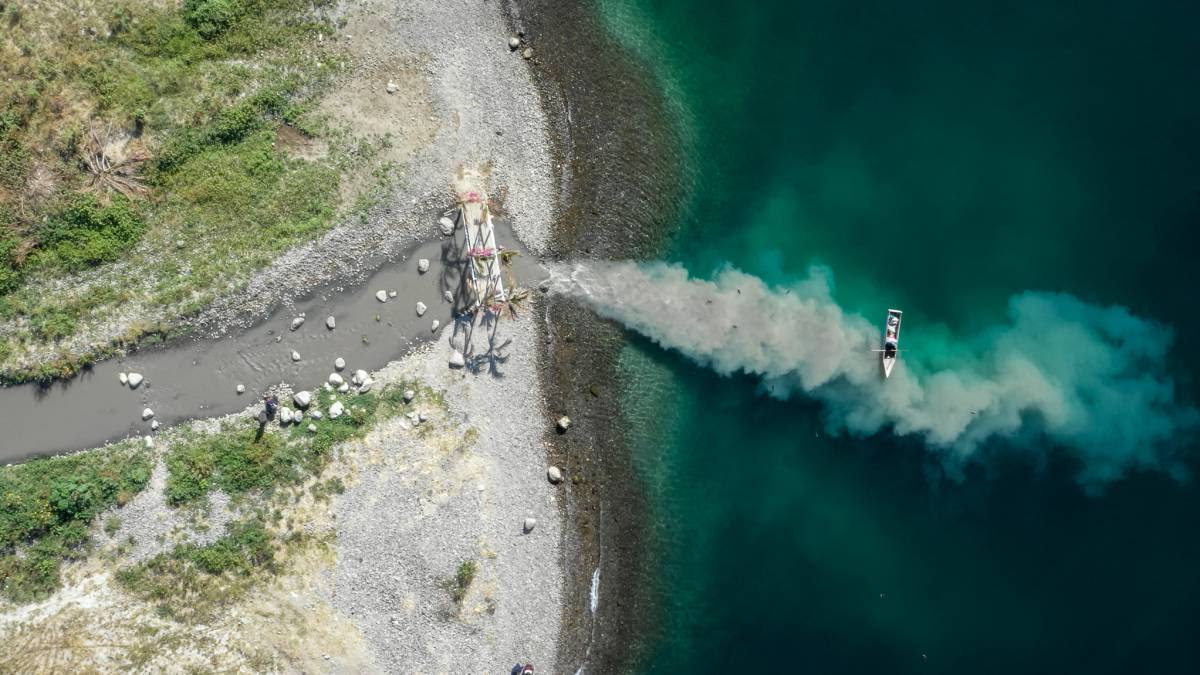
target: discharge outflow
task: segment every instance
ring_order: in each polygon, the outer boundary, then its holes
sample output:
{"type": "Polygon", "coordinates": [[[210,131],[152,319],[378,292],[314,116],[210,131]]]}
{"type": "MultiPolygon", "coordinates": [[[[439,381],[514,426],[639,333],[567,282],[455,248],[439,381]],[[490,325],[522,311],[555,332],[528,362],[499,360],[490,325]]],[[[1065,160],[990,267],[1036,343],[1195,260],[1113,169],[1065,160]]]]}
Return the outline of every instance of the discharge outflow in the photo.
{"type": "MultiPolygon", "coordinates": [[[[883,431],[918,436],[939,453],[953,474],[986,442],[1003,437],[1005,446],[1032,449],[1061,447],[1081,459],[1080,482],[1086,486],[1100,486],[1132,469],[1166,470],[1179,479],[1186,475],[1177,454],[1200,421],[1195,408],[1178,402],[1167,361],[1173,334],[1166,325],[1134,316],[1126,308],[1096,306],[1062,293],[1024,292],[1009,299],[1008,322],[967,338],[926,339],[924,349],[908,349],[890,380],[882,381],[878,356],[881,331],[874,321],[843,311],[832,299],[829,270],[814,266],[805,280],[786,287],[768,287],[762,280],[728,267],[709,280],[692,278],[681,265],[626,262],[571,262],[552,265],[550,291],[584,302],[600,314],[725,375],[741,372],[761,376],[765,391],[781,399],[800,392],[825,402],[828,430],[863,436],[883,431]]],[[[921,345],[911,328],[905,342],[921,345]]]]}

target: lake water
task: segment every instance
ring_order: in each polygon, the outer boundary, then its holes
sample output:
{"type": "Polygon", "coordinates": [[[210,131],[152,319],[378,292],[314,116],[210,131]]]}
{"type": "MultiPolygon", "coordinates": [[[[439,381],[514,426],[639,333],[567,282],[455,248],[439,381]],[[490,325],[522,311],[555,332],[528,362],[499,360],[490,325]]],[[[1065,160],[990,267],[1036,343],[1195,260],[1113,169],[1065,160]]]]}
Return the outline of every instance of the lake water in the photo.
{"type": "MultiPolygon", "coordinates": [[[[1177,338],[1172,371],[1181,400],[1200,401],[1196,368],[1178,348],[1200,329],[1200,310],[1193,306],[1200,220],[1200,55],[1195,36],[1200,9],[1178,2],[820,2],[767,0],[735,6],[710,0],[608,0],[599,4],[606,21],[672,95],[692,177],[678,236],[665,257],[706,278],[728,263],[778,285],[802,279],[815,261],[833,269],[838,303],[881,323],[886,307],[905,309],[905,345],[916,353],[1004,321],[1008,297],[1026,290],[1064,291],[1096,304],[1118,304],[1174,327],[1177,338]]],[[[653,573],[660,616],[637,670],[660,672],[1068,672],[1186,671],[1200,624],[1200,486],[1155,472],[1130,474],[1090,496],[1078,486],[1075,461],[1049,447],[993,448],[959,480],[949,479],[918,440],[885,434],[855,439],[826,435],[818,402],[767,398],[755,376],[722,377],[635,336],[621,357],[636,461],[653,506],[653,573]]]]}

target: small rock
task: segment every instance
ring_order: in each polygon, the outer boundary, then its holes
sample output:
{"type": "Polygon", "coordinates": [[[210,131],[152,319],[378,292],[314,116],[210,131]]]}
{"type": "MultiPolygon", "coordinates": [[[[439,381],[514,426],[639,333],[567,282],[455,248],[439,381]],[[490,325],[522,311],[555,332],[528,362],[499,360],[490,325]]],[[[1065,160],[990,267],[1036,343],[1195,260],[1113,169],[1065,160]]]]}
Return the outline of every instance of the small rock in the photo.
{"type": "Polygon", "coordinates": [[[445,236],[449,236],[453,234],[455,227],[454,221],[448,217],[442,216],[438,222],[441,233],[445,236]]]}
{"type": "Polygon", "coordinates": [[[440,325],[440,323],[437,319],[432,322],[431,328],[431,332],[435,332],[439,329],[440,325]]]}
{"type": "Polygon", "coordinates": [[[135,389],[143,382],[144,378],[140,373],[128,373],[128,383],[130,387],[135,389]]]}
{"type": "Polygon", "coordinates": [[[415,395],[414,391],[410,389],[403,391],[403,398],[406,403],[410,403],[414,399],[415,395]]]}
{"type": "Polygon", "coordinates": [[[277,343],[281,342],[282,338],[281,336],[276,336],[275,338],[275,342],[277,343]]]}
{"type": "Polygon", "coordinates": [[[344,408],[343,404],[339,401],[335,401],[329,408],[329,415],[330,419],[336,419],[340,417],[344,412],[344,408]]]}
{"type": "Polygon", "coordinates": [[[397,291],[393,290],[390,290],[388,294],[390,298],[394,298],[397,297],[397,291]]]}
{"type": "Polygon", "coordinates": [[[240,394],[244,394],[244,393],[246,389],[244,384],[238,384],[235,389],[236,393],[240,395],[240,394]]]}
{"type": "Polygon", "coordinates": [[[339,393],[345,393],[349,391],[350,387],[349,383],[344,382],[336,388],[339,393]]]}
{"type": "Polygon", "coordinates": [[[292,349],[291,356],[292,361],[297,362],[301,360],[301,356],[300,355],[297,351],[293,350],[292,349]]]}
{"type": "Polygon", "coordinates": [[[305,319],[303,316],[297,316],[291,321],[290,328],[291,331],[295,331],[304,323],[305,319]]]}
{"type": "Polygon", "coordinates": [[[153,448],[154,444],[153,438],[147,435],[144,439],[144,443],[146,448],[153,448]]]}
{"type": "Polygon", "coordinates": [[[457,349],[453,351],[449,361],[449,366],[453,368],[461,368],[465,366],[465,362],[463,354],[457,349]]]}
{"type": "Polygon", "coordinates": [[[319,430],[315,424],[310,423],[307,428],[307,430],[311,433],[315,433],[319,430]]]}
{"type": "Polygon", "coordinates": [[[572,423],[571,419],[567,416],[564,415],[558,419],[556,425],[559,433],[564,433],[568,430],[572,423]]]}
{"type": "Polygon", "coordinates": [[[309,417],[315,420],[319,420],[323,418],[323,415],[320,410],[315,410],[307,412],[309,417]]]}
{"type": "Polygon", "coordinates": [[[289,408],[281,407],[278,411],[277,416],[281,426],[285,426],[292,421],[292,412],[289,408]]]}
{"type": "Polygon", "coordinates": [[[296,406],[301,409],[307,409],[310,405],[313,397],[309,391],[298,391],[293,396],[293,400],[296,406]]]}
{"type": "Polygon", "coordinates": [[[142,415],[142,420],[148,420],[154,417],[155,414],[153,410],[147,407],[143,410],[142,415]]]}
{"type": "Polygon", "coordinates": [[[336,386],[341,385],[344,381],[343,377],[337,373],[331,373],[328,378],[328,381],[331,385],[336,386]]]}
{"type": "Polygon", "coordinates": [[[550,483],[557,484],[562,481],[562,474],[560,469],[555,466],[550,466],[547,471],[547,477],[550,483]]]}
{"type": "Polygon", "coordinates": [[[185,241],[181,239],[177,239],[174,243],[176,247],[176,248],[181,249],[185,247],[185,241]]]}
{"type": "Polygon", "coordinates": [[[532,48],[527,47],[521,52],[521,56],[525,59],[531,59],[533,55],[533,51],[532,48]]]}
{"type": "Polygon", "coordinates": [[[519,48],[521,43],[519,38],[513,35],[508,41],[508,45],[510,50],[514,51],[519,48]]]}
{"type": "Polygon", "coordinates": [[[336,326],[336,321],[334,316],[330,316],[326,319],[325,323],[328,329],[333,330],[336,326]]]}
{"type": "Polygon", "coordinates": [[[422,423],[426,421],[427,421],[428,417],[427,416],[424,412],[419,412],[417,415],[417,421],[422,423]]]}
{"type": "Polygon", "coordinates": [[[392,94],[399,90],[399,86],[393,81],[389,80],[386,86],[387,93],[392,94]]]}
{"type": "Polygon", "coordinates": [[[443,294],[444,301],[453,303],[454,300],[452,292],[449,290],[445,290],[443,294]]]}
{"type": "Polygon", "coordinates": [[[336,369],[340,371],[345,368],[346,364],[345,360],[340,357],[335,359],[334,365],[336,369]]]}
{"type": "Polygon", "coordinates": [[[126,385],[128,382],[128,376],[125,372],[121,372],[118,376],[119,381],[122,385],[126,385]]]}
{"type": "Polygon", "coordinates": [[[358,391],[360,393],[364,393],[369,392],[373,385],[373,380],[367,377],[360,385],[358,391]]]}
{"type": "Polygon", "coordinates": [[[417,268],[419,273],[424,273],[428,271],[430,266],[430,261],[424,258],[420,258],[418,262],[417,268]]]}
{"type": "Polygon", "coordinates": [[[156,430],[159,428],[160,424],[158,420],[152,420],[150,426],[152,430],[156,430]]]}
{"type": "Polygon", "coordinates": [[[418,317],[423,316],[427,309],[427,306],[422,302],[417,302],[415,307],[418,317]]]}
{"type": "Polygon", "coordinates": [[[387,290],[380,290],[376,292],[375,296],[379,302],[386,302],[388,298],[387,290]]]}
{"type": "Polygon", "coordinates": [[[536,519],[532,517],[526,517],[523,523],[523,532],[528,533],[532,531],[536,525],[536,519]]]}
{"type": "Polygon", "coordinates": [[[292,410],[292,419],[294,423],[299,424],[303,420],[304,416],[304,412],[300,410],[292,410]]]}

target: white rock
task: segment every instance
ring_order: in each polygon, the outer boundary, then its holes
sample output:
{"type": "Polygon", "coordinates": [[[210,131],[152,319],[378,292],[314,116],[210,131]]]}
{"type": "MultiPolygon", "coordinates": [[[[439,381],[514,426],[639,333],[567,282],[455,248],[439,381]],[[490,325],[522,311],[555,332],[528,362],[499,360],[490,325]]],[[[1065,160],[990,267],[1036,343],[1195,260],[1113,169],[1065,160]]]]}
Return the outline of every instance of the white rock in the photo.
{"type": "Polygon", "coordinates": [[[550,466],[547,471],[547,479],[553,484],[559,484],[562,480],[562,474],[560,469],[555,466],[550,466]]]}
{"type": "Polygon", "coordinates": [[[323,384],[324,389],[327,391],[333,391],[333,386],[329,383],[327,382],[323,384]]]}
{"type": "Polygon", "coordinates": [[[346,364],[345,360],[340,357],[335,359],[334,365],[336,369],[340,371],[345,368],[346,364]]]}
{"type": "Polygon", "coordinates": [[[329,384],[336,386],[341,385],[344,381],[343,377],[337,373],[331,373],[328,378],[329,384]]]}
{"type": "Polygon", "coordinates": [[[532,531],[536,525],[537,522],[535,518],[531,517],[526,517],[523,523],[523,529],[526,534],[532,531]]]}
{"type": "Polygon", "coordinates": [[[350,387],[349,383],[344,382],[339,386],[335,389],[340,393],[345,393],[349,391],[350,387]]]}
{"type": "Polygon", "coordinates": [[[455,368],[461,368],[465,366],[465,362],[463,354],[457,349],[452,352],[449,362],[450,367],[455,368]]]}
{"type": "Polygon", "coordinates": [[[334,316],[330,316],[326,319],[325,323],[328,329],[333,330],[336,326],[336,321],[334,316]]]}
{"type": "Polygon", "coordinates": [[[414,391],[410,389],[403,391],[403,398],[406,403],[410,402],[414,399],[415,395],[414,391]]]}
{"type": "Polygon", "coordinates": [[[159,428],[160,424],[158,420],[152,420],[150,426],[152,430],[156,430],[159,428]]]}
{"type": "Polygon", "coordinates": [[[439,329],[440,325],[440,323],[437,319],[432,322],[431,328],[431,332],[435,332],[439,329]]]}
{"type": "Polygon", "coordinates": [[[313,397],[309,391],[298,391],[293,396],[293,400],[296,406],[301,409],[307,409],[310,405],[313,397]]]}
{"type": "Polygon", "coordinates": [[[427,421],[428,418],[426,414],[422,411],[417,414],[417,418],[419,422],[423,422],[427,421]]]}
{"type": "Polygon", "coordinates": [[[244,393],[246,389],[244,384],[238,384],[235,389],[236,393],[240,395],[244,393]]]}
{"type": "Polygon", "coordinates": [[[424,273],[428,271],[430,266],[430,261],[424,258],[420,258],[418,262],[417,268],[419,273],[424,273]]]}
{"type": "Polygon", "coordinates": [[[315,424],[310,423],[307,428],[307,430],[311,433],[315,433],[319,430],[315,424]]]}
{"type": "Polygon", "coordinates": [[[303,316],[297,316],[291,321],[290,328],[291,331],[295,331],[304,323],[305,319],[303,316]]]}
{"type": "Polygon", "coordinates": [[[390,290],[388,294],[389,298],[393,298],[397,297],[397,291],[393,290],[390,290]]]}
{"type": "Polygon", "coordinates": [[[344,408],[343,404],[339,401],[335,401],[329,408],[329,415],[330,419],[336,419],[341,416],[344,412],[344,408]]]}
{"type": "Polygon", "coordinates": [[[119,381],[122,385],[126,385],[128,382],[128,376],[125,372],[121,372],[118,376],[119,381]]]}
{"type": "Polygon", "coordinates": [[[360,369],[356,370],[352,378],[352,382],[356,385],[360,385],[368,379],[368,373],[364,370],[360,369]]]}
{"type": "Polygon", "coordinates": [[[143,382],[144,378],[140,373],[129,373],[128,378],[128,383],[131,388],[136,388],[143,382]]]}
{"type": "Polygon", "coordinates": [[[449,290],[445,290],[443,294],[444,301],[453,303],[454,299],[452,292],[449,290]]]}
{"type": "Polygon", "coordinates": [[[303,420],[305,413],[300,410],[292,410],[292,421],[298,424],[303,420]]]}
{"type": "Polygon", "coordinates": [[[441,232],[444,236],[448,236],[452,235],[455,229],[454,221],[447,217],[441,217],[438,222],[441,232]]]}
{"type": "Polygon", "coordinates": [[[393,81],[389,80],[386,86],[386,89],[389,94],[395,93],[399,88],[398,84],[393,81]]]}
{"type": "Polygon", "coordinates": [[[315,409],[308,412],[308,416],[315,420],[323,419],[323,415],[320,410],[315,409]]]}
{"type": "Polygon", "coordinates": [[[514,51],[520,47],[521,42],[519,37],[513,36],[508,41],[508,45],[510,49],[514,51]]]}
{"type": "Polygon", "coordinates": [[[533,55],[533,51],[532,48],[527,47],[521,52],[521,56],[525,59],[531,59],[533,55]]]}
{"type": "Polygon", "coordinates": [[[571,426],[572,422],[569,417],[564,415],[557,420],[557,428],[560,433],[564,433],[571,426]]]}
{"type": "Polygon", "coordinates": [[[155,414],[153,410],[147,407],[143,410],[142,415],[142,420],[148,420],[154,417],[155,414]]]}
{"type": "Polygon", "coordinates": [[[154,442],[152,437],[146,436],[144,440],[145,447],[150,448],[154,447],[154,442]]]}
{"type": "Polygon", "coordinates": [[[289,408],[281,407],[278,411],[277,415],[281,426],[285,426],[292,421],[292,412],[289,408]]]}
{"type": "Polygon", "coordinates": [[[301,360],[301,356],[300,355],[297,351],[293,350],[292,349],[291,356],[292,361],[296,362],[301,360]]]}
{"type": "Polygon", "coordinates": [[[375,296],[379,302],[386,302],[388,298],[387,290],[380,290],[376,292],[375,296]]]}
{"type": "Polygon", "coordinates": [[[369,392],[373,385],[373,379],[368,378],[362,382],[358,389],[359,393],[364,393],[369,392]]]}

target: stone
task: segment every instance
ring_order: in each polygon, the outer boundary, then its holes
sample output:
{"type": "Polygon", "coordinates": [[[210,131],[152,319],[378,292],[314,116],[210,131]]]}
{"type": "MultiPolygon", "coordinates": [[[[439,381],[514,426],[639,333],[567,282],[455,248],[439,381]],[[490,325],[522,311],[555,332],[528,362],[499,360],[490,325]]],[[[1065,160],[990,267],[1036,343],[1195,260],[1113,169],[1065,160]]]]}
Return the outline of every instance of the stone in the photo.
{"type": "Polygon", "coordinates": [[[556,425],[559,433],[565,433],[570,427],[572,423],[571,419],[567,416],[564,415],[558,419],[556,425]]]}
{"type": "Polygon", "coordinates": [[[330,330],[336,329],[336,321],[334,316],[328,316],[325,322],[326,327],[330,330]]]}
{"type": "Polygon", "coordinates": [[[435,332],[439,329],[440,325],[440,323],[438,320],[434,320],[431,325],[431,332],[435,332]]]}
{"type": "Polygon", "coordinates": [[[374,383],[372,379],[368,378],[360,384],[358,391],[360,393],[365,393],[369,391],[372,387],[374,383]]]}
{"type": "Polygon", "coordinates": [[[147,435],[144,439],[144,444],[146,448],[154,448],[154,443],[153,438],[147,435]]]}
{"type": "Polygon", "coordinates": [[[360,385],[364,382],[369,378],[368,373],[364,370],[360,369],[356,370],[352,378],[353,385],[360,385]]]}
{"type": "Polygon", "coordinates": [[[160,424],[158,420],[152,420],[150,426],[152,430],[156,430],[159,428],[160,424]]]}
{"type": "Polygon", "coordinates": [[[142,415],[142,420],[148,420],[154,417],[155,414],[153,410],[147,407],[143,410],[142,415]]]}
{"type": "Polygon", "coordinates": [[[244,384],[238,384],[235,389],[236,393],[240,395],[240,394],[244,394],[246,390],[246,388],[244,384]]]}
{"type": "Polygon", "coordinates": [[[310,423],[307,428],[308,432],[312,433],[316,433],[318,430],[317,426],[314,424],[310,423]]]}
{"type": "Polygon", "coordinates": [[[531,517],[526,517],[523,523],[523,531],[527,533],[531,532],[535,527],[537,522],[535,518],[531,517]]]}
{"type": "Polygon", "coordinates": [[[527,47],[521,52],[521,56],[525,59],[531,59],[533,55],[533,51],[532,48],[527,47]]]}
{"type": "Polygon", "coordinates": [[[345,368],[346,364],[345,360],[341,357],[337,357],[334,362],[335,368],[340,371],[345,368]]]}
{"type": "Polygon", "coordinates": [[[463,354],[457,349],[453,351],[449,361],[449,366],[452,368],[463,368],[465,365],[465,360],[463,354]]]}
{"type": "Polygon", "coordinates": [[[427,307],[424,303],[419,301],[416,304],[415,308],[417,316],[422,316],[427,311],[427,307]]]}
{"type": "Polygon", "coordinates": [[[392,94],[396,92],[399,88],[398,84],[393,81],[389,80],[386,86],[387,93],[392,94]]]}
{"type": "Polygon", "coordinates": [[[301,410],[292,410],[292,419],[294,423],[299,424],[303,420],[305,413],[301,410]]]}
{"type": "Polygon", "coordinates": [[[551,484],[559,484],[562,480],[562,474],[560,469],[555,466],[550,466],[547,470],[547,478],[551,484]]]}
{"type": "Polygon", "coordinates": [[[323,418],[323,413],[319,410],[314,409],[308,412],[308,416],[312,419],[319,420],[323,418]]]}
{"type": "Polygon", "coordinates": [[[343,377],[337,373],[331,373],[328,378],[329,384],[336,386],[341,385],[344,381],[343,377]]]}
{"type": "Polygon", "coordinates": [[[449,290],[445,290],[443,294],[443,299],[447,302],[453,303],[454,299],[452,292],[449,290]]]}
{"type": "Polygon", "coordinates": [[[350,383],[344,382],[339,386],[335,389],[340,393],[344,393],[348,392],[350,388],[350,383]]]}
{"type": "Polygon", "coordinates": [[[343,404],[339,401],[335,401],[329,408],[329,415],[330,419],[336,419],[340,417],[345,412],[343,404]]]}
{"type": "Polygon", "coordinates": [[[521,43],[520,38],[514,36],[509,38],[508,43],[510,50],[514,51],[519,48],[521,43]]]}
{"type": "Polygon", "coordinates": [[[441,233],[445,236],[449,236],[453,234],[455,227],[454,221],[448,217],[442,216],[438,222],[441,233]]]}
{"type": "Polygon", "coordinates": [[[291,332],[296,330],[304,323],[305,319],[303,316],[297,316],[291,321],[290,328],[291,332]]]}
{"type": "Polygon", "coordinates": [[[375,296],[379,302],[386,302],[388,298],[387,290],[380,290],[376,292],[375,296]]]}
{"type": "Polygon", "coordinates": [[[388,294],[389,298],[393,298],[397,297],[398,292],[394,290],[390,290],[388,294]]]}
{"type": "Polygon", "coordinates": [[[403,398],[406,403],[410,403],[415,397],[415,392],[410,389],[403,391],[403,398]]]}
{"type": "Polygon", "coordinates": [[[122,385],[126,385],[128,382],[128,376],[126,372],[121,372],[118,376],[119,381],[122,385]]]}
{"type": "Polygon", "coordinates": [[[298,408],[302,409],[306,409],[311,405],[312,395],[309,391],[298,391],[293,396],[293,401],[298,408]]]}
{"type": "Polygon", "coordinates": [[[426,414],[422,411],[423,412],[418,412],[417,417],[418,422],[423,422],[427,421],[428,418],[426,414]]]}
{"type": "Polygon", "coordinates": [[[430,259],[422,258],[418,260],[417,268],[419,273],[424,273],[428,271],[430,266],[430,259]]]}
{"type": "Polygon", "coordinates": [[[297,362],[301,360],[301,356],[300,355],[296,350],[292,350],[291,354],[291,358],[293,362],[297,362]]]}
{"type": "Polygon", "coordinates": [[[292,410],[286,407],[281,407],[278,411],[277,416],[281,426],[285,426],[292,421],[292,410]]]}
{"type": "Polygon", "coordinates": [[[130,387],[135,389],[143,382],[144,378],[140,373],[128,373],[128,383],[130,387]]]}

